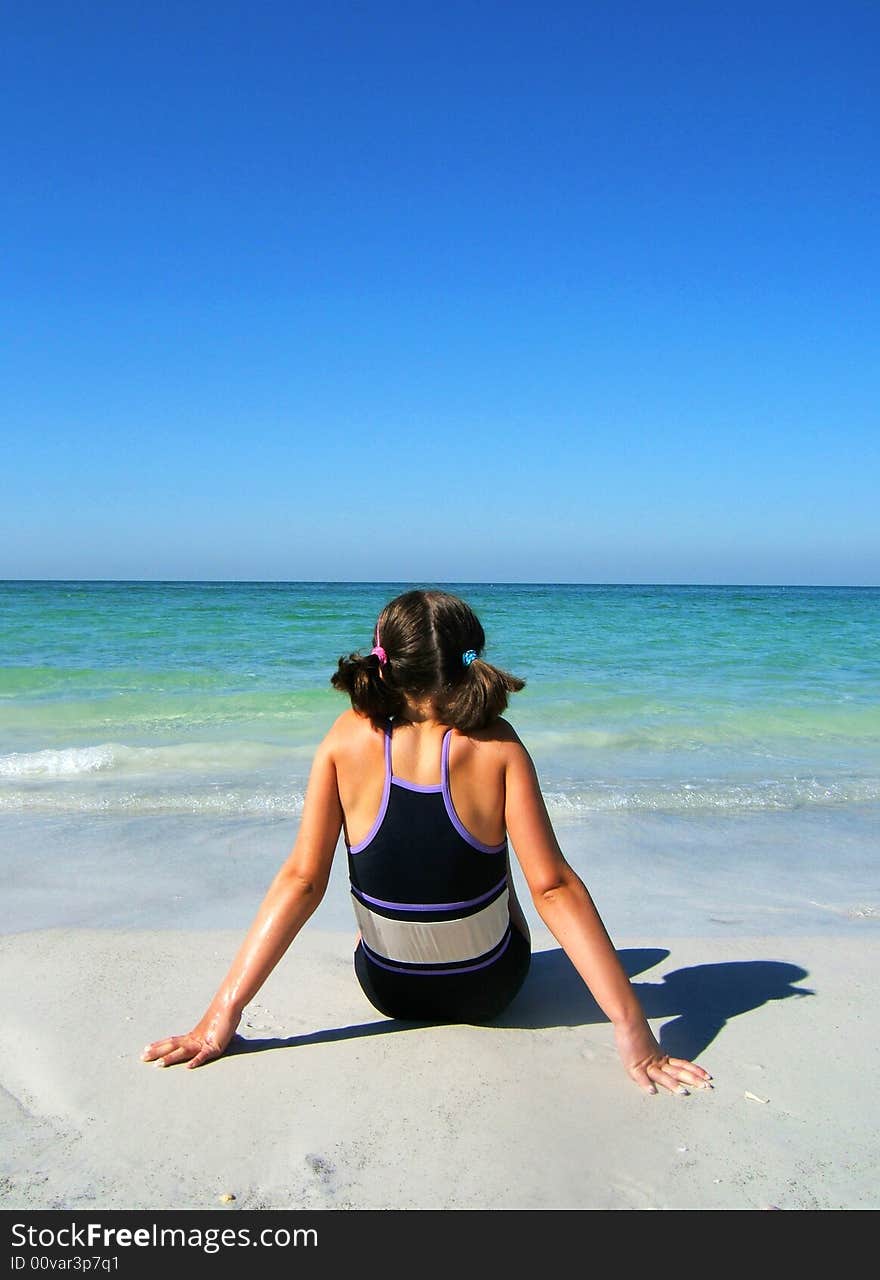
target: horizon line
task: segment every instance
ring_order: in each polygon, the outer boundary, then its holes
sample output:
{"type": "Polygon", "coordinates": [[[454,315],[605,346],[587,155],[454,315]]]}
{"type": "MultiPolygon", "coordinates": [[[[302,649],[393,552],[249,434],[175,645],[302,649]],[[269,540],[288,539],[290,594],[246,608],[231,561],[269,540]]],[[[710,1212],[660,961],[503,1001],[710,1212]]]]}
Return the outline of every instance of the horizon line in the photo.
{"type": "Polygon", "coordinates": [[[48,583],[89,585],[102,583],[112,585],[142,584],[151,585],[271,585],[399,586],[419,582],[429,582],[453,586],[576,587],[704,587],[824,589],[856,589],[879,590],[880,583],[725,582],[617,581],[469,579],[411,579],[401,578],[373,579],[295,578],[289,579],[257,578],[65,578],[44,577],[40,578],[0,578],[0,585],[13,584],[48,583]]]}

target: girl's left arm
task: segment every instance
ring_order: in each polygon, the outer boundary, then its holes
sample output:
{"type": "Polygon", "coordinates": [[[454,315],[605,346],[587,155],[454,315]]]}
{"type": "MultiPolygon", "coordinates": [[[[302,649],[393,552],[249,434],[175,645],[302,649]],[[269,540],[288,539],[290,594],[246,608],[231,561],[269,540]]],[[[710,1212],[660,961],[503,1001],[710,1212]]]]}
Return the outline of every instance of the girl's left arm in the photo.
{"type": "Polygon", "coordinates": [[[710,1087],[711,1076],[705,1069],[687,1060],[669,1057],[655,1039],[642,1008],[586,886],[562,854],[545,807],[533,762],[518,739],[509,746],[506,773],[506,825],[540,917],[560,944],[613,1026],[619,1055],[627,1075],[647,1093],[656,1093],[659,1085],[671,1092],[688,1093],[688,1087],[710,1087]]]}
{"type": "Polygon", "coordinates": [[[243,1012],[323,898],[342,825],[342,819],[333,754],[327,738],[316,752],[309,779],[300,827],[292,852],[273,879],[253,922],[224,979],[199,1023],[186,1035],[170,1037],[147,1045],[141,1059],[167,1067],[184,1061],[191,1069],[221,1055],[231,1041],[243,1012]]]}

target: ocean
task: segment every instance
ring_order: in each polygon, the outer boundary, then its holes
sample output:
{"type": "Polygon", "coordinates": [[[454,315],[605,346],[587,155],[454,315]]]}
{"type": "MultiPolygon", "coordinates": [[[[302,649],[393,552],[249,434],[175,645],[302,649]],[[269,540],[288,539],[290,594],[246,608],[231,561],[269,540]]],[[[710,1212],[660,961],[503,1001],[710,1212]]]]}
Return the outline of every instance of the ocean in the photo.
{"type": "MultiPolygon", "coordinates": [[[[412,586],[440,586],[468,599],[488,635],[485,657],[526,679],[526,689],[512,697],[507,715],[533,756],[548,808],[570,860],[587,880],[596,875],[623,926],[654,930],[659,910],[667,927],[812,928],[872,926],[880,916],[876,871],[880,781],[880,587],[517,584],[7,581],[0,584],[0,838],[11,896],[0,925],[10,930],[55,924],[184,923],[201,926],[241,922],[296,834],[312,752],[346,702],[328,683],[340,655],[371,648],[375,616],[388,598],[412,586]],[[144,895],[123,904],[120,887],[133,881],[144,895]]],[[[326,920],[343,928],[343,915],[329,907],[326,920]]]]}

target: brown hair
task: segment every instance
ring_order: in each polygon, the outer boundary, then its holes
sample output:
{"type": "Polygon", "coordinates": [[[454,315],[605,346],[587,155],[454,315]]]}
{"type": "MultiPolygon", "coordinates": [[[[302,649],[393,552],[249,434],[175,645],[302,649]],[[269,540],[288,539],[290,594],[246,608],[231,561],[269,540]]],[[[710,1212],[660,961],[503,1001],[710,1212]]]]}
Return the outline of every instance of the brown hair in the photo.
{"type": "Polygon", "coordinates": [[[486,641],[482,626],[470,607],[458,597],[438,590],[410,590],[390,601],[379,614],[376,631],[388,659],[382,664],[378,655],[354,653],[340,659],[330,684],[349,695],[353,708],[378,726],[404,711],[406,694],[433,698],[439,719],[466,733],[490,725],[506,709],[509,693],[523,689],[525,681],[479,658],[486,641]],[[463,659],[469,650],[478,655],[466,665],[463,659]]]}

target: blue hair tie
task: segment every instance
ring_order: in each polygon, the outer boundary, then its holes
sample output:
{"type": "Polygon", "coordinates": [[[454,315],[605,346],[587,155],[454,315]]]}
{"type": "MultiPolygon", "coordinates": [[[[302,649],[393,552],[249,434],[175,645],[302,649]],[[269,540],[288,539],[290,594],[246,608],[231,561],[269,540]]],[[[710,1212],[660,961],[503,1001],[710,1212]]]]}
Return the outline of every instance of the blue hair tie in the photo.
{"type": "Polygon", "coordinates": [[[462,654],[462,662],[465,667],[468,667],[478,656],[475,650],[469,649],[462,654]]]}

